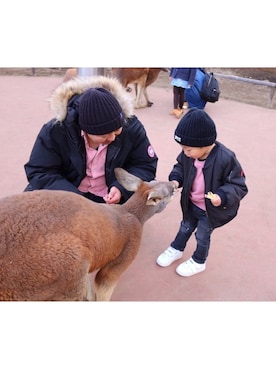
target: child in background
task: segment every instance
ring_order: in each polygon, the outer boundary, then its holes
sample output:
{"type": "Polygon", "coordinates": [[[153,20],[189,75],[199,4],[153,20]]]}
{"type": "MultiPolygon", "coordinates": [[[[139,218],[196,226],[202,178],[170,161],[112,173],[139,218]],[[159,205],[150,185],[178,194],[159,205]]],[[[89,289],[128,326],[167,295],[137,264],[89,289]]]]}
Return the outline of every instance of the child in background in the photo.
{"type": "Polygon", "coordinates": [[[193,84],[195,79],[196,73],[197,68],[171,68],[169,76],[171,79],[171,84],[173,87],[173,108],[172,113],[176,118],[180,118],[183,112],[183,109],[187,109],[188,105],[185,96],[185,89],[189,89],[193,84]]]}

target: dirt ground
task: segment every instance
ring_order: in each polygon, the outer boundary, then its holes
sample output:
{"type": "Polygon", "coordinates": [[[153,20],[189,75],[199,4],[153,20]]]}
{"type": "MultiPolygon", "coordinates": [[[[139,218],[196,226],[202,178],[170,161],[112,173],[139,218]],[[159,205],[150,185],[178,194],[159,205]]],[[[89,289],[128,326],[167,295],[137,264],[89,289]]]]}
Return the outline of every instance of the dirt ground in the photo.
{"type": "MultiPolygon", "coordinates": [[[[276,68],[205,68],[209,71],[213,71],[216,75],[219,82],[221,93],[220,97],[226,99],[242,102],[254,105],[276,109],[276,94],[275,92],[276,88],[272,89],[266,86],[240,81],[228,79],[219,76],[219,74],[229,75],[258,80],[276,83],[276,68]]],[[[21,75],[33,77],[38,76],[63,76],[68,68],[0,68],[0,75],[21,75]]],[[[163,88],[171,89],[168,73],[164,72],[160,72],[160,75],[154,84],[163,88]]],[[[106,68],[107,75],[112,68],[106,68]]]]}

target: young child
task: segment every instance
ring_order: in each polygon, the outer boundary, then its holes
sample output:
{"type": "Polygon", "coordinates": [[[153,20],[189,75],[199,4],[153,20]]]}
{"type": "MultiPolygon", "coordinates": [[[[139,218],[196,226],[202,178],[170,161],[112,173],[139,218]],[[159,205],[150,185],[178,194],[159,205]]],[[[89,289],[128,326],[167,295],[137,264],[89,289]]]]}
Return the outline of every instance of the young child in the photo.
{"type": "Polygon", "coordinates": [[[182,187],[181,200],[181,207],[183,215],[179,230],[173,242],[156,260],[157,264],[162,267],[167,267],[182,257],[187,242],[194,231],[197,245],[192,257],[178,266],[175,271],[181,276],[191,276],[205,270],[210,244],[211,233],[216,228],[224,225],[233,219],[237,214],[241,199],[249,192],[245,183],[245,176],[241,166],[236,157],[235,153],[216,140],[217,135],[215,123],[207,113],[201,109],[191,108],[180,121],[176,128],[174,138],[183,150],[177,157],[177,162],[169,175],[169,180],[174,182],[176,187],[182,187]]]}

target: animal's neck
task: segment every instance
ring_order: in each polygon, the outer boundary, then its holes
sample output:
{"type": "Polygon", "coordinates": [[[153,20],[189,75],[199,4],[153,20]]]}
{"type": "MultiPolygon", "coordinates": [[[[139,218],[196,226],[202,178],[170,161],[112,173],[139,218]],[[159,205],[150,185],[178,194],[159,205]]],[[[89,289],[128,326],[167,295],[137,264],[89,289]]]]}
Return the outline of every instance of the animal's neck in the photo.
{"type": "Polygon", "coordinates": [[[154,214],[154,206],[150,206],[146,205],[147,195],[147,193],[143,193],[143,195],[136,195],[136,193],[134,193],[128,200],[127,202],[122,205],[127,211],[131,213],[143,224],[154,214]]]}

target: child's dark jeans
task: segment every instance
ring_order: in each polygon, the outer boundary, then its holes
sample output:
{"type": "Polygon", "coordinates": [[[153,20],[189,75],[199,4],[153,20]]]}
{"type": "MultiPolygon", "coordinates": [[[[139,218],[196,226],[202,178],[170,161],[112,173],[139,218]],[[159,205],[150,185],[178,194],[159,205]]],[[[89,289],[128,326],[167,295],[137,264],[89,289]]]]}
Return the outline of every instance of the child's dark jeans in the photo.
{"type": "Polygon", "coordinates": [[[187,242],[196,228],[195,237],[197,242],[197,246],[195,251],[192,257],[194,261],[201,264],[205,262],[207,258],[209,250],[210,244],[210,240],[212,231],[205,211],[196,206],[190,202],[189,207],[184,219],[181,221],[179,230],[174,240],[171,244],[172,247],[178,250],[182,251],[185,249],[187,242]]]}

